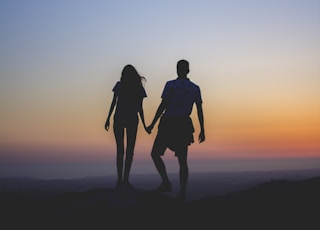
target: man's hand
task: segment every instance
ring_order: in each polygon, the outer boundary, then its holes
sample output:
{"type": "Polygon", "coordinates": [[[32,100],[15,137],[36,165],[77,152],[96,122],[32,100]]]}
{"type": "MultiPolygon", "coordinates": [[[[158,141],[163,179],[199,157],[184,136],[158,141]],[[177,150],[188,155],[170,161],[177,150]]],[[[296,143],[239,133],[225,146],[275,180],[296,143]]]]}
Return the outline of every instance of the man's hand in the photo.
{"type": "Polygon", "coordinates": [[[204,131],[201,131],[198,138],[199,143],[201,143],[205,141],[205,135],[204,131]]]}

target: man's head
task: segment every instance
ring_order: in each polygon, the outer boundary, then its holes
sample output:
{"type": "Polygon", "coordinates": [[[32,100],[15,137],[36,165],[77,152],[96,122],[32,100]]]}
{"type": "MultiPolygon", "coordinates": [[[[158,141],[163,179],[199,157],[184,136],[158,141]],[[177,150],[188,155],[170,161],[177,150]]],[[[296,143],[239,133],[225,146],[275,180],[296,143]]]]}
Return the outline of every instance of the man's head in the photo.
{"type": "Polygon", "coordinates": [[[185,60],[181,59],[183,60],[179,60],[177,63],[177,72],[178,76],[182,78],[186,77],[186,76],[189,72],[189,62],[185,60]]]}

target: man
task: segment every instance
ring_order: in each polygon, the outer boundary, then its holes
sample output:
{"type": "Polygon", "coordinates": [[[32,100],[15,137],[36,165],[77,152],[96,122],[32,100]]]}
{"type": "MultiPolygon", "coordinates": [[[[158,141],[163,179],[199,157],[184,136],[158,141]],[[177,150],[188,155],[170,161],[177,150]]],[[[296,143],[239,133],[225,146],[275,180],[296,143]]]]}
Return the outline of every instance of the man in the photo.
{"type": "Polygon", "coordinates": [[[188,146],[194,142],[193,135],[194,129],[192,121],[190,117],[194,103],[196,105],[198,118],[200,125],[199,143],[205,141],[204,120],[203,114],[201,92],[199,86],[198,86],[187,78],[189,71],[189,63],[185,60],[181,60],[177,62],[177,73],[178,77],[175,80],[167,81],[162,94],[162,100],[158,108],[151,124],[146,129],[151,132],[159,118],[158,132],[154,142],[151,154],[154,164],[162,179],[162,184],[154,191],[163,192],[172,192],[172,187],[167,174],[165,165],[162,158],[167,148],[168,148],[174,151],[179,163],[179,170],[180,190],[177,196],[178,199],[185,200],[189,172],[187,160],[188,146]]]}

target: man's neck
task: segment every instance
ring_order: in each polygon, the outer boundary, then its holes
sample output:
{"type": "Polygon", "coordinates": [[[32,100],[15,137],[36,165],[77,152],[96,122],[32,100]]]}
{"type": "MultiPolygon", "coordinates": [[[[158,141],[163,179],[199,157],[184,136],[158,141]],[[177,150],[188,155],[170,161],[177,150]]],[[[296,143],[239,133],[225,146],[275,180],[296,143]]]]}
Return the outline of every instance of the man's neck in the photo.
{"type": "Polygon", "coordinates": [[[178,75],[178,78],[176,79],[188,79],[187,76],[188,75],[178,75]]]}

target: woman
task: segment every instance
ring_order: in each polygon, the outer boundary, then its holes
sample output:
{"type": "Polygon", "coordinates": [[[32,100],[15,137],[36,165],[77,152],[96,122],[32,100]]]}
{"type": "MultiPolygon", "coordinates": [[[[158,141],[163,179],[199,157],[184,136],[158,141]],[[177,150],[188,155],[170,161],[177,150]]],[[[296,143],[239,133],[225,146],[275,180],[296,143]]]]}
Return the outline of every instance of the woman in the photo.
{"type": "Polygon", "coordinates": [[[117,152],[116,164],[117,168],[117,178],[116,188],[133,188],[129,181],[129,176],[132,163],[139,120],[138,115],[139,114],[143,125],[146,130],[143,108],[143,99],[147,96],[144,88],[142,82],[146,79],[139,75],[136,69],[131,65],[127,65],[123,68],[120,80],[115,85],[113,89],[114,94],[107,119],[105,123],[105,128],[108,132],[110,124],[110,118],[115,107],[114,122],[113,128],[116,142],[117,152]],[[126,151],[124,147],[124,134],[126,131],[126,151]]]}

